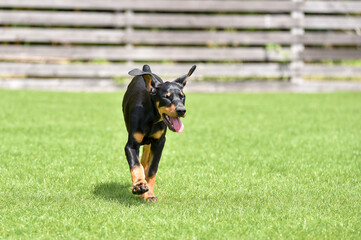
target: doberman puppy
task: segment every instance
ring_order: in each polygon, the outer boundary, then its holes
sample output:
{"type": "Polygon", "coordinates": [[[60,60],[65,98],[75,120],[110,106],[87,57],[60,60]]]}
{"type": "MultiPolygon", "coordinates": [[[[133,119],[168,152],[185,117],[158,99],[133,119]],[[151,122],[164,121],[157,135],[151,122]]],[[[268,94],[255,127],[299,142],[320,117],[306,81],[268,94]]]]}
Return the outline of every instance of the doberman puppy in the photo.
{"type": "Polygon", "coordinates": [[[154,188],[156,175],[163,148],[166,140],[165,136],[167,128],[174,132],[182,133],[184,126],[180,118],[186,116],[185,99],[185,95],[183,89],[189,78],[197,67],[193,65],[187,74],[171,82],[164,82],[160,77],[153,73],[148,65],[144,65],[142,70],[138,69],[134,69],[129,72],[129,75],[134,76],[128,87],[123,99],[123,112],[126,126],[128,133],[128,141],[125,147],[125,153],[130,169],[133,184],[132,191],[133,194],[141,194],[141,198],[146,201],[152,201],[156,202],[158,200],[154,193],[154,188]],[[144,144],[141,162],[139,162],[139,147],[144,144]]]}

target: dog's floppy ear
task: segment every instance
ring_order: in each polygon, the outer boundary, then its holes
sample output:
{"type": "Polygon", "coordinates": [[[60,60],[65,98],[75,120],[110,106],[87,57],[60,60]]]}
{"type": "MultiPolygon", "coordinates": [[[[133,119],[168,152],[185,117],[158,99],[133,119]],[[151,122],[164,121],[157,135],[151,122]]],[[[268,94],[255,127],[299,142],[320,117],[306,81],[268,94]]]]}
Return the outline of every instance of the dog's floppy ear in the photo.
{"type": "Polygon", "coordinates": [[[189,71],[188,74],[184,75],[185,76],[180,77],[173,81],[180,84],[184,87],[186,84],[189,78],[192,74],[196,68],[196,65],[193,65],[189,71]]]}
{"type": "Polygon", "coordinates": [[[156,88],[158,86],[159,82],[158,82],[150,71],[150,67],[148,65],[144,65],[143,70],[147,70],[148,71],[143,71],[139,69],[135,69],[131,70],[128,74],[132,76],[142,76],[144,80],[146,89],[149,93],[150,92],[152,88],[156,88]]]}

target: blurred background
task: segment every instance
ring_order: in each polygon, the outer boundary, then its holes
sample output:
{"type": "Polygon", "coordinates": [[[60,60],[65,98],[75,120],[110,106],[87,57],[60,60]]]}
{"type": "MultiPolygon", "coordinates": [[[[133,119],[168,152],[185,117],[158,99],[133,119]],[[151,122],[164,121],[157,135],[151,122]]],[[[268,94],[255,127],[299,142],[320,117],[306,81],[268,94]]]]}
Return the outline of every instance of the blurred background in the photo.
{"type": "Polygon", "coordinates": [[[200,90],[206,87],[214,92],[226,86],[230,89],[249,90],[255,89],[274,90],[280,89],[317,90],[361,90],[361,1],[322,1],[288,0],[266,1],[207,0],[77,0],[0,0],[0,88],[20,88],[63,90],[111,90],[124,88],[130,79],[127,72],[136,67],[141,68],[143,64],[148,63],[154,72],[166,79],[185,74],[194,63],[198,68],[189,87],[200,90]]]}

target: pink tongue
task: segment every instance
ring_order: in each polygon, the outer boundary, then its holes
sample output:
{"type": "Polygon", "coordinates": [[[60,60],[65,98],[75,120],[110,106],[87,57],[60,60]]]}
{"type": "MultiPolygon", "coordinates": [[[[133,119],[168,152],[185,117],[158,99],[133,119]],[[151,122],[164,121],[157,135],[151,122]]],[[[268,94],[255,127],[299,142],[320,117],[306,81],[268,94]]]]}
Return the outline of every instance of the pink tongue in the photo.
{"type": "Polygon", "coordinates": [[[182,122],[179,117],[175,118],[170,118],[170,120],[176,132],[181,133],[183,131],[184,127],[184,126],[182,122]]]}

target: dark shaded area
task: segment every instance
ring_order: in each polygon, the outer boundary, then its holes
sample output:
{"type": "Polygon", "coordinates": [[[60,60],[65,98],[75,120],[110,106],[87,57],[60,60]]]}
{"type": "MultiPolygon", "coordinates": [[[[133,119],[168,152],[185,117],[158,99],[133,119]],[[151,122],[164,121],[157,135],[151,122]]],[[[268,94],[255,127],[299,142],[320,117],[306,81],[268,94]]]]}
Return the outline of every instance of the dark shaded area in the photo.
{"type": "Polygon", "coordinates": [[[114,182],[110,182],[106,183],[101,183],[95,184],[92,192],[96,197],[104,199],[110,201],[115,201],[121,204],[126,205],[137,205],[142,204],[142,202],[139,196],[136,196],[132,194],[131,189],[131,184],[120,183],[114,182]]]}

